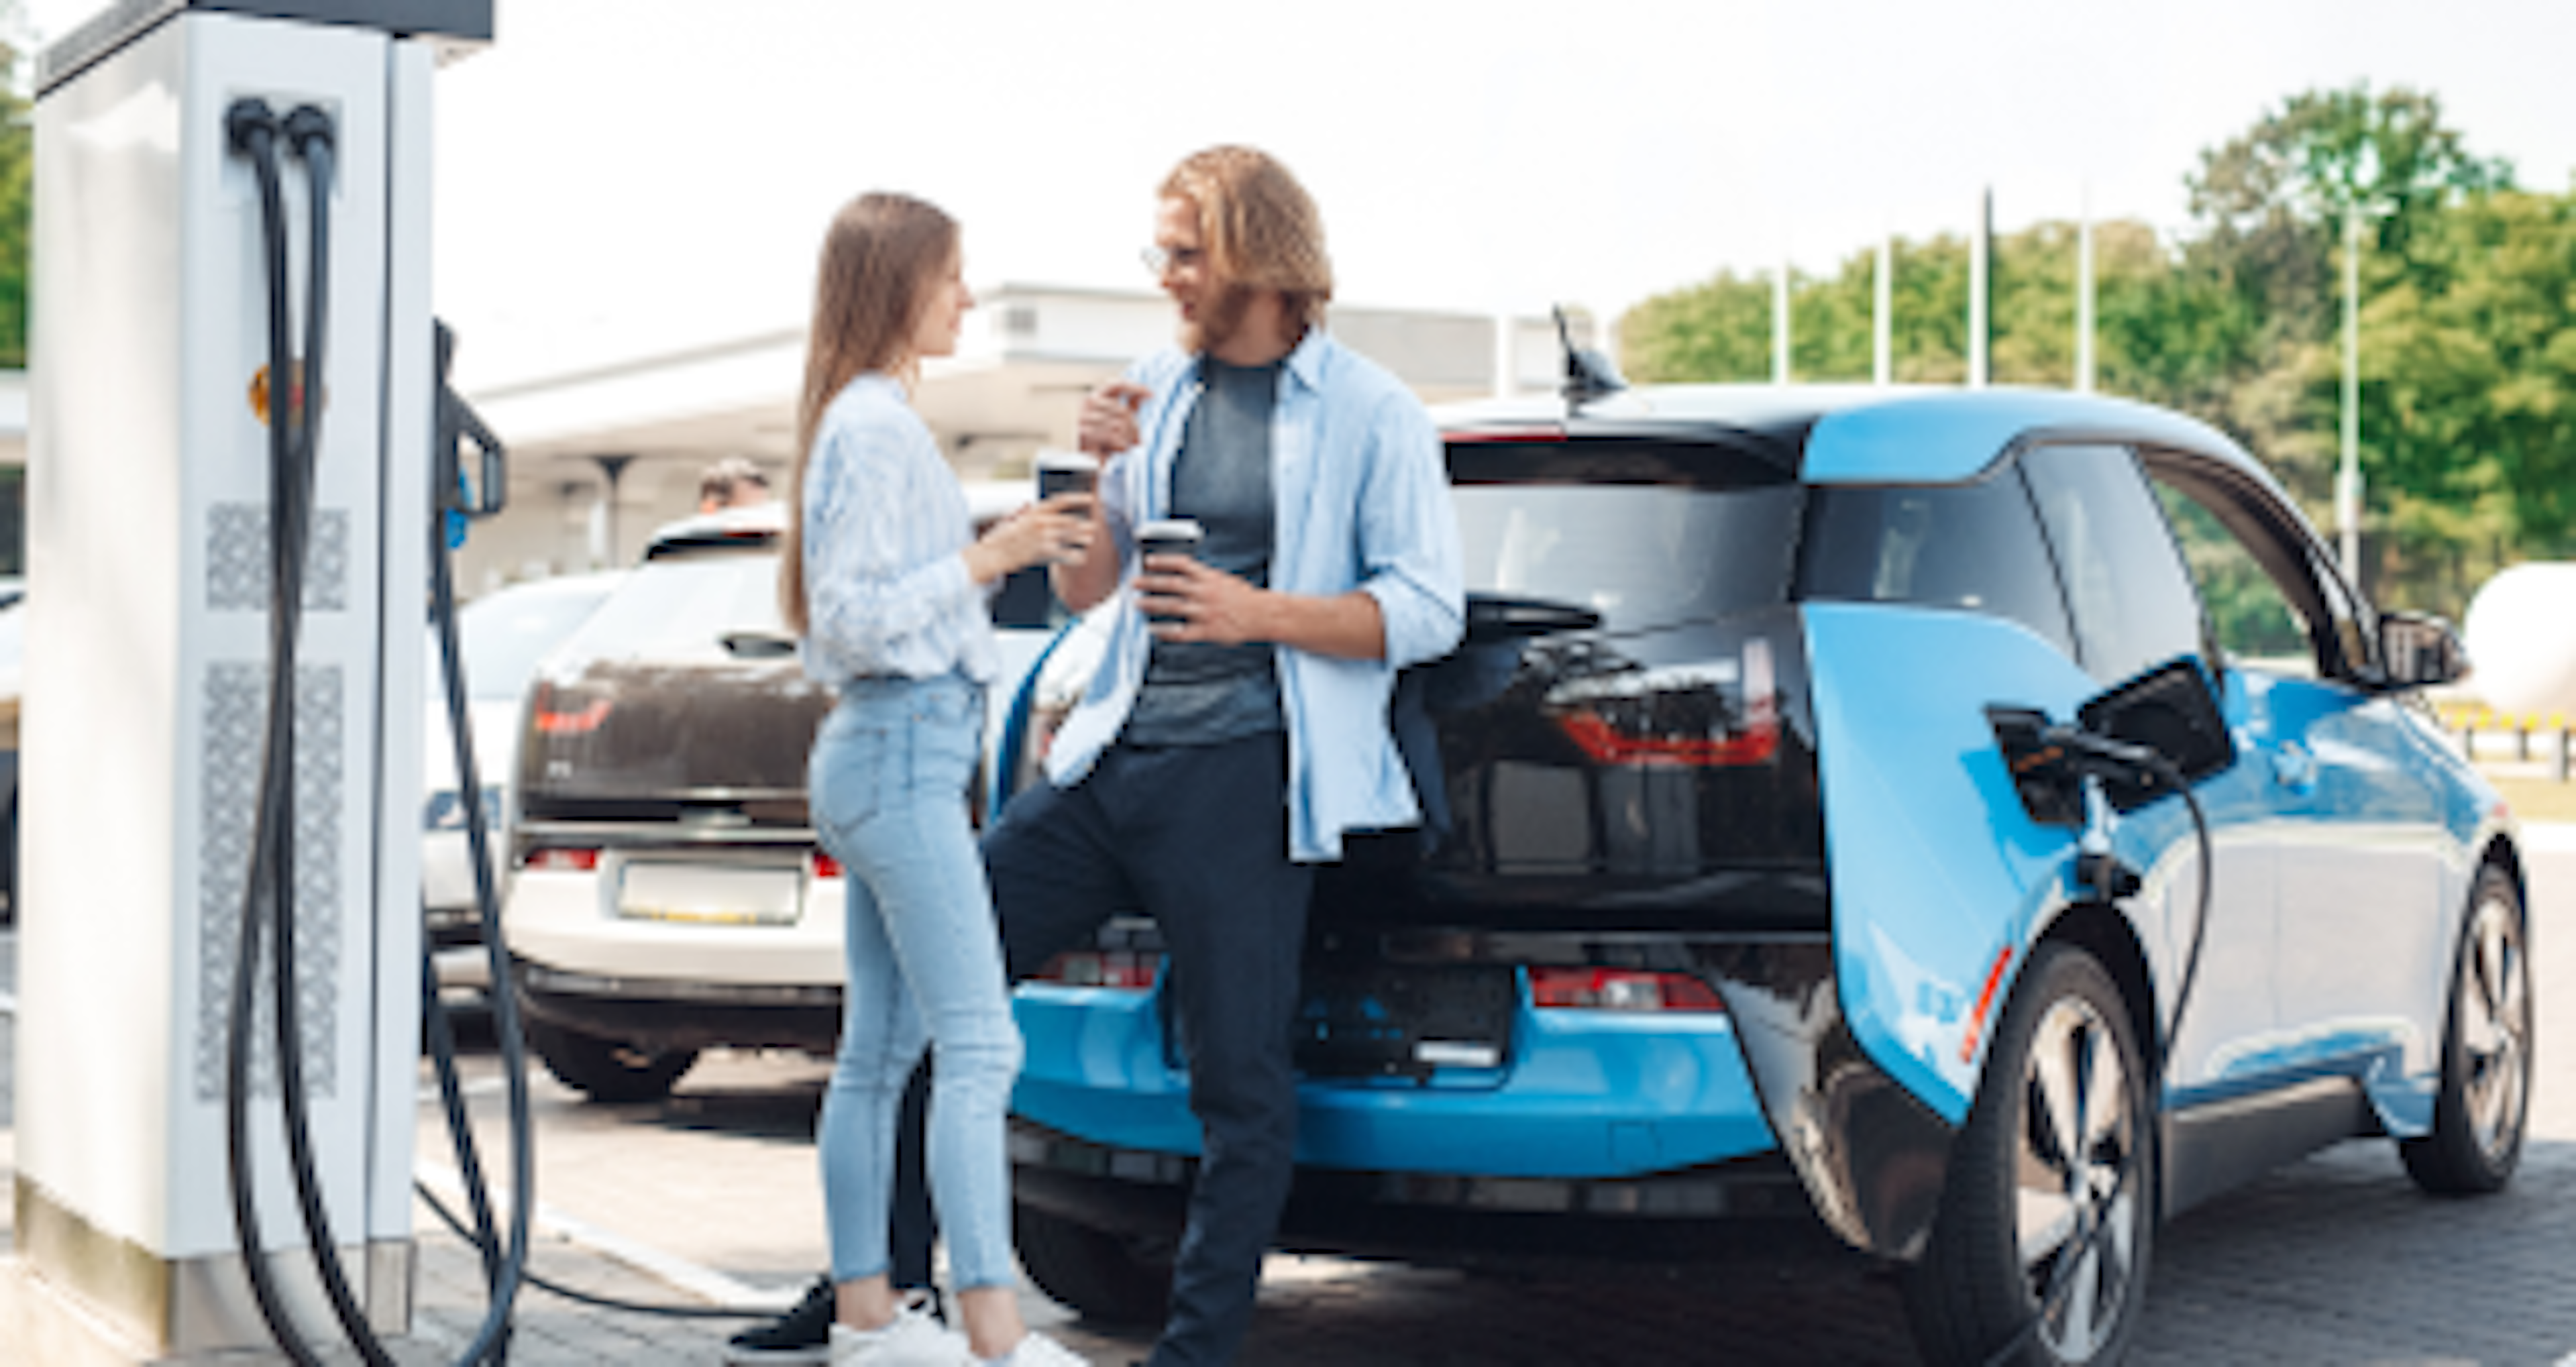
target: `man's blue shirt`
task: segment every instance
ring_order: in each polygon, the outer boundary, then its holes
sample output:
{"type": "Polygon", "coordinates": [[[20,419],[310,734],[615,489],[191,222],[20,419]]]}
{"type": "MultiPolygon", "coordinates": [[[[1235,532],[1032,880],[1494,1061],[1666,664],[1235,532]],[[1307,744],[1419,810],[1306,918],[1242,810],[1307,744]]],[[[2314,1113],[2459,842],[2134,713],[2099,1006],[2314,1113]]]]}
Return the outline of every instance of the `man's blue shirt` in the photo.
{"type": "MultiPolygon", "coordinates": [[[[1391,374],[1315,329],[1287,358],[1271,423],[1276,527],[1269,587],[1322,598],[1362,590],[1375,598],[1383,621],[1385,659],[1344,659],[1275,646],[1289,745],[1289,855],[1301,863],[1338,859],[1345,831],[1406,827],[1420,817],[1415,794],[1389,730],[1387,708],[1396,672],[1407,665],[1436,658],[1456,645],[1464,624],[1459,545],[1437,431],[1419,401],[1391,374]]],[[[1049,751],[1049,777],[1061,787],[1078,783],[1124,725],[1143,675],[1151,642],[1133,590],[1133,528],[1166,515],[1174,460],[1200,390],[1198,356],[1171,348],[1138,362],[1125,377],[1151,391],[1137,414],[1141,443],[1109,466],[1099,488],[1123,570],[1111,635],[1100,669],[1049,751]]]]}

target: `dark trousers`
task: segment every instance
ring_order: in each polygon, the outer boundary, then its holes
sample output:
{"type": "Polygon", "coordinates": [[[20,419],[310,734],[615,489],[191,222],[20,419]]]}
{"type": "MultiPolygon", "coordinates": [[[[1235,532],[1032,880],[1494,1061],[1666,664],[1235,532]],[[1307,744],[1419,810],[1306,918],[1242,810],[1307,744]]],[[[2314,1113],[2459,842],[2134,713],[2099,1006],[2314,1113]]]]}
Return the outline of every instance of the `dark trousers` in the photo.
{"type": "Polygon", "coordinates": [[[1297,1104],[1290,1050],[1312,870],[1287,858],[1285,737],[1276,731],[1220,745],[1149,748],[1114,746],[1069,790],[1042,785],[1016,796],[983,840],[988,877],[1011,975],[1021,979],[1064,950],[1080,947],[1111,915],[1143,909],[1158,921],[1168,954],[1166,980],[1191,1072],[1191,1106],[1202,1127],[1202,1155],[1175,1268],[1170,1318],[1150,1360],[1154,1367],[1197,1367],[1231,1361],[1249,1325],[1261,1262],[1275,1233],[1292,1177],[1297,1104]]]}

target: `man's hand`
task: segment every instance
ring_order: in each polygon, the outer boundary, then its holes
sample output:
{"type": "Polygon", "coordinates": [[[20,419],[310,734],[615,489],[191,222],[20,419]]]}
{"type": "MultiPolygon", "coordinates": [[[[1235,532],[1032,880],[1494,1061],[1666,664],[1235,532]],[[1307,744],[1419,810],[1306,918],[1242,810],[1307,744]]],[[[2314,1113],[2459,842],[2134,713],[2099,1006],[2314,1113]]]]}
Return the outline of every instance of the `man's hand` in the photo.
{"type": "Polygon", "coordinates": [[[1141,438],[1136,419],[1137,411],[1152,391],[1131,382],[1115,381],[1092,390],[1083,400],[1078,421],[1078,444],[1082,450],[1106,460],[1135,447],[1141,438]]]}
{"type": "Polygon", "coordinates": [[[1139,608],[1149,617],[1170,619],[1151,625],[1155,638],[1166,641],[1229,644],[1265,642],[1336,658],[1381,659],[1385,655],[1383,613],[1374,597],[1361,589],[1327,597],[1266,590],[1186,556],[1148,555],[1135,581],[1139,608]]]}
{"type": "Polygon", "coordinates": [[[1135,580],[1141,610],[1155,622],[1151,629],[1158,640],[1234,644],[1272,639],[1264,613],[1271,595],[1236,576],[1209,567],[1187,555],[1147,555],[1135,580]]]}

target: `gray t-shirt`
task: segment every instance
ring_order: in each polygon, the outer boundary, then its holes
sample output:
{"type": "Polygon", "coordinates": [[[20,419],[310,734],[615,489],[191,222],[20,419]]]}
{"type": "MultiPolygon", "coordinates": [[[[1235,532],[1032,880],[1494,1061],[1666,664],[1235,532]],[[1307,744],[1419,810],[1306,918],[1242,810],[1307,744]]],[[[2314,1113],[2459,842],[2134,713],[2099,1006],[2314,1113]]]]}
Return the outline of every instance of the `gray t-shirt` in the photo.
{"type": "MultiPolygon", "coordinates": [[[[1282,364],[1240,367],[1202,356],[1200,370],[1203,389],[1188,419],[1173,470],[1169,516],[1195,519],[1204,530],[1198,560],[1266,588],[1275,528],[1271,427],[1282,364]]],[[[1155,640],[1140,692],[1119,738],[1137,745],[1211,745],[1285,727],[1272,644],[1262,642],[1233,645],[1155,640]]]]}

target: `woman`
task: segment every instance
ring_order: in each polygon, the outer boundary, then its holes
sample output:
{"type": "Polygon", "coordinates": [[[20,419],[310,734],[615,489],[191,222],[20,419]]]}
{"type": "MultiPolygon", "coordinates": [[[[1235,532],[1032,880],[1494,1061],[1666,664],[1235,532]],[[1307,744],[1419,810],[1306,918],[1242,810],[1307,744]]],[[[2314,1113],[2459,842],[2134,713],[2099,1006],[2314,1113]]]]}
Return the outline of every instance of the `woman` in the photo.
{"type": "Polygon", "coordinates": [[[874,1367],[982,1362],[1051,1367],[1080,1360],[1020,1320],[1010,1239],[1005,1110],[1022,1049],[965,798],[979,759],[984,696],[999,667],[985,597],[1013,569],[1081,554],[1091,526],[1082,495],[1065,495],[1007,518],[976,540],[964,494],[908,399],[924,357],[952,355],[970,295],[963,282],[958,227],[939,208],[899,195],[876,193],[854,200],[836,216],[823,247],[808,355],[780,598],[787,621],[801,636],[806,673],[838,689],[839,703],[820,728],[809,762],[809,795],[819,839],[846,870],[846,1001],[843,1035],[817,1135],[837,1297],[832,1361],[874,1367]],[[929,1142],[933,1197],[946,1237],[965,1341],[897,1298],[888,1278],[888,1210],[897,1099],[927,1040],[935,1059],[929,1142]]]}

